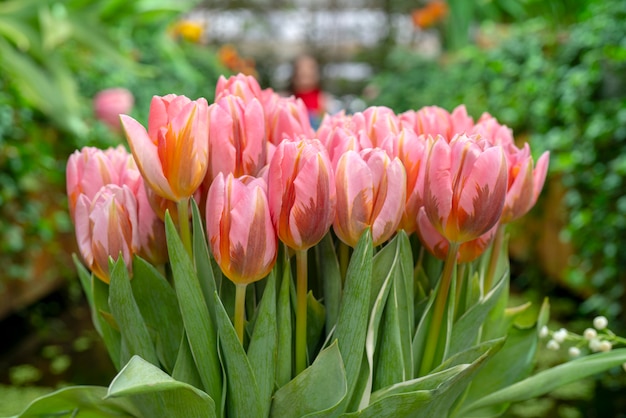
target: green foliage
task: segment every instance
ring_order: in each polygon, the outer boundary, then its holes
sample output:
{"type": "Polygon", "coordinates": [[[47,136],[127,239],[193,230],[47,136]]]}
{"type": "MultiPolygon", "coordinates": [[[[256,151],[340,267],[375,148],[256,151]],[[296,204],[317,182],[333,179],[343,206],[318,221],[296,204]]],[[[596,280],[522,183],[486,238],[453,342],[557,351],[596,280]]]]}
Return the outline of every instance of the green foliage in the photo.
{"type": "Polygon", "coordinates": [[[583,305],[583,312],[598,312],[613,318],[621,312],[620,299],[624,293],[625,278],[622,266],[626,265],[626,253],[619,250],[626,245],[626,198],[623,194],[626,171],[626,46],[626,3],[613,0],[591,3],[579,22],[557,30],[547,20],[537,19],[511,26],[503,33],[501,28],[486,26],[482,28],[489,39],[504,39],[490,50],[469,46],[440,62],[424,58],[412,52],[397,50],[390,54],[386,70],[375,79],[374,84],[379,93],[374,102],[402,111],[435,104],[450,110],[459,103],[464,103],[474,118],[489,109],[501,122],[512,128],[519,137],[529,137],[534,152],[551,151],[549,181],[560,181],[568,189],[563,201],[568,211],[568,224],[561,236],[573,244],[576,251],[566,278],[570,287],[587,289],[592,295],[583,305]]]}

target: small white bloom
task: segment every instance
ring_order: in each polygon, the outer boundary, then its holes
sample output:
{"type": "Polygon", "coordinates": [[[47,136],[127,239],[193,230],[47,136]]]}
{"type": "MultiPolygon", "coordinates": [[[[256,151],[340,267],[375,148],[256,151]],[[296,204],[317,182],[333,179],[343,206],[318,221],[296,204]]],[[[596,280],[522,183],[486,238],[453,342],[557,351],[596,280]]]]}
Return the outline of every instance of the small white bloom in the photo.
{"type": "Polygon", "coordinates": [[[558,343],[562,343],[564,342],[566,338],[568,333],[566,329],[562,328],[557,331],[553,333],[553,339],[558,343]]]}
{"type": "Polygon", "coordinates": [[[549,334],[549,330],[547,326],[545,325],[540,329],[539,333],[539,337],[542,338],[544,338],[548,336],[549,334]]]}
{"type": "Polygon", "coordinates": [[[589,345],[590,350],[594,351],[592,352],[596,352],[600,351],[600,346],[601,342],[598,338],[594,338],[590,340],[589,345]]]}
{"type": "Polygon", "coordinates": [[[581,353],[580,349],[577,347],[573,346],[571,347],[568,350],[570,357],[576,358],[574,357],[579,357],[581,353]]]}
{"type": "Polygon", "coordinates": [[[551,339],[547,344],[547,348],[554,351],[559,350],[560,346],[558,342],[553,339],[551,339]]]}
{"type": "Polygon", "coordinates": [[[607,352],[611,350],[612,348],[612,343],[608,341],[604,340],[602,342],[601,340],[599,347],[599,351],[603,352],[607,352]]]}
{"type": "Polygon", "coordinates": [[[591,328],[586,328],[583,334],[583,335],[586,340],[590,341],[596,338],[597,336],[597,332],[595,329],[591,328]]]}
{"type": "Polygon", "coordinates": [[[602,316],[596,316],[598,317],[594,318],[593,323],[594,327],[598,330],[602,330],[606,328],[608,325],[608,321],[606,317],[602,316]]]}

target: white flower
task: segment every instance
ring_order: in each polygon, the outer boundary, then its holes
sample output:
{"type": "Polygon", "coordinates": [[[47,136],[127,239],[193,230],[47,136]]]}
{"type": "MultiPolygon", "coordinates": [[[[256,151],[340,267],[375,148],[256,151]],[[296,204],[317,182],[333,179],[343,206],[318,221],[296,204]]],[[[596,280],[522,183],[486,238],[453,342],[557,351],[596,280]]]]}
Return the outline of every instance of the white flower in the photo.
{"type": "Polygon", "coordinates": [[[599,351],[603,352],[607,352],[611,350],[612,348],[612,343],[608,341],[604,340],[602,342],[601,340],[599,347],[599,351]]]}
{"type": "Polygon", "coordinates": [[[608,321],[606,317],[602,316],[596,316],[598,317],[594,318],[593,323],[594,327],[598,330],[602,330],[606,328],[608,324],[608,321]]]}
{"type": "Polygon", "coordinates": [[[548,336],[549,334],[549,330],[547,326],[545,325],[543,326],[542,326],[539,332],[539,336],[540,338],[544,338],[548,336]]]}
{"type": "Polygon", "coordinates": [[[573,346],[571,347],[568,350],[570,357],[576,358],[574,357],[579,357],[581,353],[580,349],[577,347],[573,346]]]}
{"type": "Polygon", "coordinates": [[[592,352],[596,352],[600,351],[600,346],[601,342],[599,339],[595,338],[594,338],[590,340],[589,345],[590,350],[594,351],[592,352]]]}
{"type": "Polygon", "coordinates": [[[595,329],[591,328],[586,328],[583,334],[585,339],[587,339],[589,342],[597,337],[597,332],[595,329]]]}
{"type": "Polygon", "coordinates": [[[547,346],[546,346],[549,350],[553,350],[554,351],[559,350],[560,346],[558,342],[553,339],[551,339],[547,344],[547,346]]]}
{"type": "Polygon", "coordinates": [[[567,336],[568,332],[566,329],[562,328],[557,331],[553,333],[553,339],[558,343],[563,343],[565,340],[567,336]]]}

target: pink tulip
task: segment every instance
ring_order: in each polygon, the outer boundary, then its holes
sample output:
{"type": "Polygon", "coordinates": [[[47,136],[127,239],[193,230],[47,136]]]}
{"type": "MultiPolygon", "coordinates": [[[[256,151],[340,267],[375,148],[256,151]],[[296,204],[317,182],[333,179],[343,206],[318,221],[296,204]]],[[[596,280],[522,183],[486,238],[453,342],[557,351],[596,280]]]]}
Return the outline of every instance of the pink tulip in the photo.
{"type": "Polygon", "coordinates": [[[91,200],[84,194],[80,195],[76,205],[75,218],[76,236],[80,252],[87,265],[98,278],[107,283],[110,281],[109,270],[109,256],[116,260],[120,254],[131,272],[132,256],[137,253],[140,245],[138,232],[137,205],[136,199],[128,186],[106,185],[91,200]]]}
{"type": "Polygon", "coordinates": [[[354,135],[356,135],[356,131],[350,115],[346,115],[344,110],[331,115],[329,114],[325,114],[322,119],[316,133],[317,137],[324,146],[326,146],[334,132],[338,130],[346,133],[350,132],[354,135]]]}
{"type": "Polygon", "coordinates": [[[487,113],[484,113],[473,128],[470,133],[479,135],[483,139],[490,143],[492,145],[499,145],[503,147],[507,150],[509,146],[514,146],[514,139],[512,130],[505,125],[501,125],[494,117],[487,113]]]}
{"type": "Polygon", "coordinates": [[[432,137],[417,136],[412,129],[403,129],[398,138],[398,155],[400,160],[403,164],[406,172],[406,200],[401,221],[399,227],[409,234],[413,232],[417,229],[417,217],[419,210],[423,205],[424,182],[426,162],[427,155],[433,141],[432,137]]]}
{"type": "MultiPolygon", "coordinates": [[[[436,257],[444,261],[448,253],[449,241],[438,232],[430,222],[423,207],[422,207],[418,215],[418,227],[417,229],[420,240],[427,250],[436,257]]],[[[457,255],[457,262],[461,263],[470,262],[482,255],[493,239],[499,225],[494,225],[489,231],[475,239],[460,244],[457,255]]]]}
{"type": "Polygon", "coordinates": [[[417,111],[408,111],[400,115],[400,119],[403,125],[412,128],[416,134],[435,137],[439,134],[449,142],[455,135],[460,134],[469,133],[473,126],[473,119],[467,113],[465,106],[460,105],[450,113],[446,110],[437,106],[430,106],[424,107],[417,111]]]}
{"type": "Polygon", "coordinates": [[[507,187],[507,167],[505,154],[501,147],[489,147],[485,141],[477,141],[472,137],[463,135],[455,137],[449,144],[441,136],[435,141],[428,155],[424,185],[424,205],[427,216],[438,232],[451,242],[461,243],[475,239],[487,232],[499,221],[505,200],[507,187]]]}
{"type": "Polygon", "coordinates": [[[152,100],[147,131],[139,122],[124,114],[121,118],[132,153],[145,182],[159,195],[167,199],[177,202],[191,196],[201,184],[207,171],[209,147],[208,138],[208,104],[204,98],[193,101],[183,96],[168,95],[163,97],[154,96],[152,100]]]}
{"type": "Polygon", "coordinates": [[[386,150],[391,157],[397,156],[397,150],[396,139],[401,128],[400,121],[396,115],[391,109],[382,106],[368,107],[365,111],[355,113],[352,117],[353,129],[359,140],[361,149],[372,148],[381,148],[386,150]]]}
{"type": "Polygon", "coordinates": [[[265,99],[263,106],[265,112],[266,122],[267,140],[272,144],[276,146],[286,138],[294,139],[301,138],[311,138],[315,135],[310,123],[308,113],[303,101],[292,97],[284,98],[274,93],[265,99]]]}
{"type": "Polygon", "coordinates": [[[355,247],[362,233],[370,226],[374,245],[379,245],[388,240],[395,232],[402,216],[406,192],[406,176],[404,168],[398,158],[391,160],[385,151],[381,149],[367,149],[358,153],[354,151],[348,151],[339,160],[335,174],[337,199],[337,208],[333,228],[338,237],[349,246],[355,247]]]}
{"type": "Polygon", "coordinates": [[[241,98],[231,95],[226,95],[209,107],[209,142],[212,151],[209,158],[209,171],[210,179],[215,178],[219,172],[226,174],[233,173],[236,178],[246,174],[255,176],[266,163],[266,152],[265,125],[264,113],[260,103],[255,97],[246,103],[241,98]]]}
{"type": "Polygon", "coordinates": [[[215,259],[226,276],[236,284],[248,284],[263,278],[272,270],[277,255],[277,238],[272,222],[265,190],[267,186],[263,180],[249,176],[235,178],[231,172],[226,178],[223,173],[219,173],[210,187],[207,200],[206,220],[208,240],[215,259]]]}
{"type": "Polygon", "coordinates": [[[257,80],[252,76],[239,73],[239,74],[232,76],[227,79],[223,75],[219,77],[216,85],[215,96],[215,100],[216,102],[223,97],[229,95],[239,96],[246,104],[255,98],[260,100],[262,96],[262,91],[257,80]]]}
{"type": "Polygon", "coordinates": [[[342,128],[336,127],[332,132],[328,134],[327,138],[326,149],[327,149],[333,170],[336,169],[339,159],[349,150],[358,151],[360,150],[359,142],[352,132],[342,128]]]}
{"type": "Polygon", "coordinates": [[[522,149],[519,149],[512,144],[505,148],[508,162],[508,188],[502,216],[501,223],[507,223],[518,219],[527,213],[534,206],[543,187],[547,174],[549,159],[549,152],[543,153],[537,161],[537,165],[533,168],[533,161],[528,143],[526,143],[522,149]]]}
{"type": "Polygon", "coordinates": [[[93,102],[94,112],[96,117],[114,131],[119,132],[121,127],[119,118],[120,114],[127,114],[132,110],[134,102],[134,98],[131,92],[123,88],[113,88],[100,91],[94,98],[93,102]]]}
{"type": "Polygon", "coordinates": [[[334,176],[326,150],[318,140],[283,141],[279,144],[270,163],[268,171],[268,195],[271,215],[280,240],[295,250],[306,250],[319,242],[328,231],[335,217],[336,193],[334,176]]]}

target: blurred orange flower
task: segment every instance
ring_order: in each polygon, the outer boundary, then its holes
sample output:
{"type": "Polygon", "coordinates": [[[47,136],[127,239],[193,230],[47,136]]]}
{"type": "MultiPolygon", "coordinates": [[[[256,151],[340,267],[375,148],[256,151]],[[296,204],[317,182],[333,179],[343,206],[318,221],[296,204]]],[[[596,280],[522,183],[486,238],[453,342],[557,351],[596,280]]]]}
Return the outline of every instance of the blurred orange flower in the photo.
{"type": "Polygon", "coordinates": [[[198,22],[187,20],[180,20],[175,24],[171,30],[171,33],[174,38],[181,38],[187,41],[194,43],[199,43],[202,37],[204,30],[203,26],[198,22]]]}
{"type": "Polygon", "coordinates": [[[448,13],[449,9],[447,3],[443,0],[432,0],[425,6],[421,8],[413,10],[411,15],[414,26],[422,29],[426,29],[431,27],[444,20],[448,13]]]}
{"type": "Polygon", "coordinates": [[[235,47],[231,44],[225,44],[219,48],[217,53],[220,63],[230,70],[234,73],[241,73],[246,75],[250,75],[256,78],[258,75],[255,67],[255,63],[254,59],[241,57],[235,47]]]}

